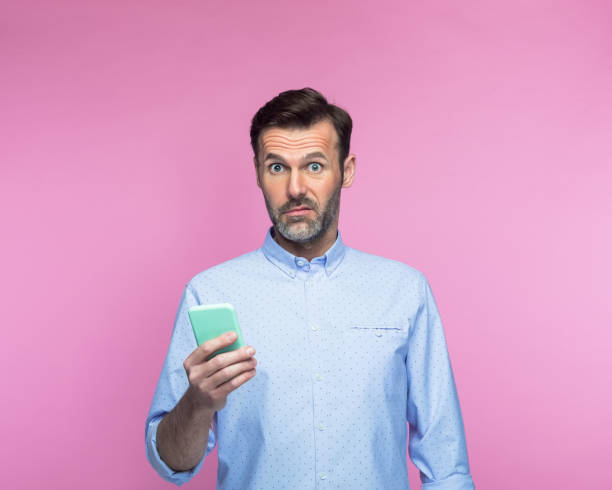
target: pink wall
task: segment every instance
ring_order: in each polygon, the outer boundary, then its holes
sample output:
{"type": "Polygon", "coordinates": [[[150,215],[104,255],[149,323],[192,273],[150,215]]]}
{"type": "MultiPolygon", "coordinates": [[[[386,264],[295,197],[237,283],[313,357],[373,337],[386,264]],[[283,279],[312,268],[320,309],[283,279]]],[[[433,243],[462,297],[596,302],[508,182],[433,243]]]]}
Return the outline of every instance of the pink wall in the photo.
{"type": "MultiPolygon", "coordinates": [[[[612,9],[606,1],[451,2],[165,2],[4,2],[0,31],[0,162],[2,366],[2,488],[172,489],[156,475],[144,457],[144,420],[162,364],[183,285],[198,271],[260,246],[269,222],[252,167],[248,133],[250,118],[261,104],[284,89],[312,86],[351,112],[354,120],[353,149],[358,158],[355,185],[343,192],[340,228],[347,245],[406,262],[425,272],[431,282],[442,315],[462,405],[472,472],[478,489],[541,489],[612,488],[608,461],[612,421],[610,382],[612,237],[612,9]]],[[[187,488],[214,488],[216,464],[212,457],[187,488]]],[[[412,488],[419,488],[417,471],[410,463],[412,488]]]]}

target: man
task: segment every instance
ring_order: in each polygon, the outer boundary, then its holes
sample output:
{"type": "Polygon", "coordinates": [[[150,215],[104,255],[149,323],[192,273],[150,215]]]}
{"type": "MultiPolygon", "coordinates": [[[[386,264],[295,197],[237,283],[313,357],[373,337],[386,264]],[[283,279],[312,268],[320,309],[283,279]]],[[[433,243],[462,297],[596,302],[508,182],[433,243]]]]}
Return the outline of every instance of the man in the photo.
{"type": "Polygon", "coordinates": [[[256,176],[272,223],[261,248],[200,272],[188,282],[182,294],[166,359],[146,422],[147,458],[162,477],[179,485],[198,473],[206,456],[218,445],[218,489],[409,489],[406,458],[407,422],[410,423],[409,456],[419,469],[423,488],[465,490],[474,488],[469,468],[462,416],[441,321],[430,286],[422,273],[403,263],[352,249],[343,243],[338,228],[340,188],[352,186],[357,156],[349,153],[352,120],[344,110],[328,103],[319,92],[307,88],[283,92],[263,106],[252,119],[251,134],[256,176]],[[222,335],[198,347],[186,313],[191,305],[233,303],[247,346],[206,360],[215,351],[235,341],[222,335]]]}

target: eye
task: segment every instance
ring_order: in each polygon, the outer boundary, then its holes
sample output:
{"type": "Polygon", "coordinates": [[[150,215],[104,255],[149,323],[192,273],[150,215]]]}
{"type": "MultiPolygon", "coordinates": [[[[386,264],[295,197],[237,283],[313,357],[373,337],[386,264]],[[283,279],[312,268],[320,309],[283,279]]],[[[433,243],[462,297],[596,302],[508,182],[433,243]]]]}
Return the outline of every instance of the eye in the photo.
{"type": "Polygon", "coordinates": [[[282,168],[283,166],[282,164],[278,163],[274,163],[270,165],[269,168],[272,173],[279,173],[275,171],[275,169],[282,168]]]}
{"type": "Polygon", "coordinates": [[[311,167],[311,169],[317,173],[321,171],[322,167],[322,166],[320,163],[316,162],[312,162],[309,164],[311,167]],[[315,167],[312,167],[313,166],[315,167]]]}

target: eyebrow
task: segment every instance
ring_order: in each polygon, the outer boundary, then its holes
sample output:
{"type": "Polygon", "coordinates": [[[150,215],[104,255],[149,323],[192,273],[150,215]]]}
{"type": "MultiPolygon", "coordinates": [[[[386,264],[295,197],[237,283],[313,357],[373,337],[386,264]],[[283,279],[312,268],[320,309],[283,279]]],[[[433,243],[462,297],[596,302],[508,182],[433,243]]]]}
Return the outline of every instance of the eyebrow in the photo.
{"type": "MultiPolygon", "coordinates": [[[[327,160],[327,158],[325,154],[319,151],[315,151],[317,152],[312,152],[308,154],[303,157],[303,160],[307,160],[313,158],[320,158],[326,160],[327,160]]],[[[270,159],[285,161],[283,157],[277,154],[273,153],[268,153],[265,158],[264,162],[270,159]]]]}

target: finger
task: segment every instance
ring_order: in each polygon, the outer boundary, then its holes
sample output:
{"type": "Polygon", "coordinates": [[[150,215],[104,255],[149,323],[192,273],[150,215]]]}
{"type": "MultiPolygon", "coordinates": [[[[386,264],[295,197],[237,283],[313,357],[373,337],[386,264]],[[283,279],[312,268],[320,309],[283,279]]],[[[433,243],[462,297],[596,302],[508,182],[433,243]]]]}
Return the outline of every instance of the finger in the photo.
{"type": "Polygon", "coordinates": [[[203,343],[199,346],[185,359],[184,364],[185,367],[201,363],[217,350],[232,344],[236,341],[237,337],[235,332],[229,331],[218,336],[203,343]]]}
{"type": "Polygon", "coordinates": [[[219,390],[221,396],[226,396],[234,390],[240,386],[254,377],[256,373],[256,369],[254,368],[234,377],[221,385],[214,391],[219,390]]]}
{"type": "Polygon", "coordinates": [[[255,355],[255,349],[251,346],[247,346],[236,350],[219,354],[203,363],[205,375],[207,376],[211,376],[216,373],[216,372],[236,363],[247,360],[255,355]]]}
{"type": "Polygon", "coordinates": [[[255,368],[257,361],[254,357],[243,361],[232,364],[224,368],[219,370],[211,376],[210,376],[208,380],[213,389],[217,389],[216,388],[244,372],[255,368]]]}
{"type": "Polygon", "coordinates": [[[206,378],[229,365],[246,360],[254,356],[255,352],[256,352],[253,346],[248,345],[242,348],[232,351],[222,353],[217,355],[210,359],[194,365],[188,365],[186,360],[184,364],[185,369],[191,382],[197,383],[201,379],[206,378]]]}
{"type": "Polygon", "coordinates": [[[197,377],[209,377],[215,374],[216,372],[234,364],[250,359],[255,355],[255,349],[249,345],[230,352],[224,352],[215,356],[215,357],[195,366],[192,366],[191,371],[199,367],[202,368],[197,377]]]}

